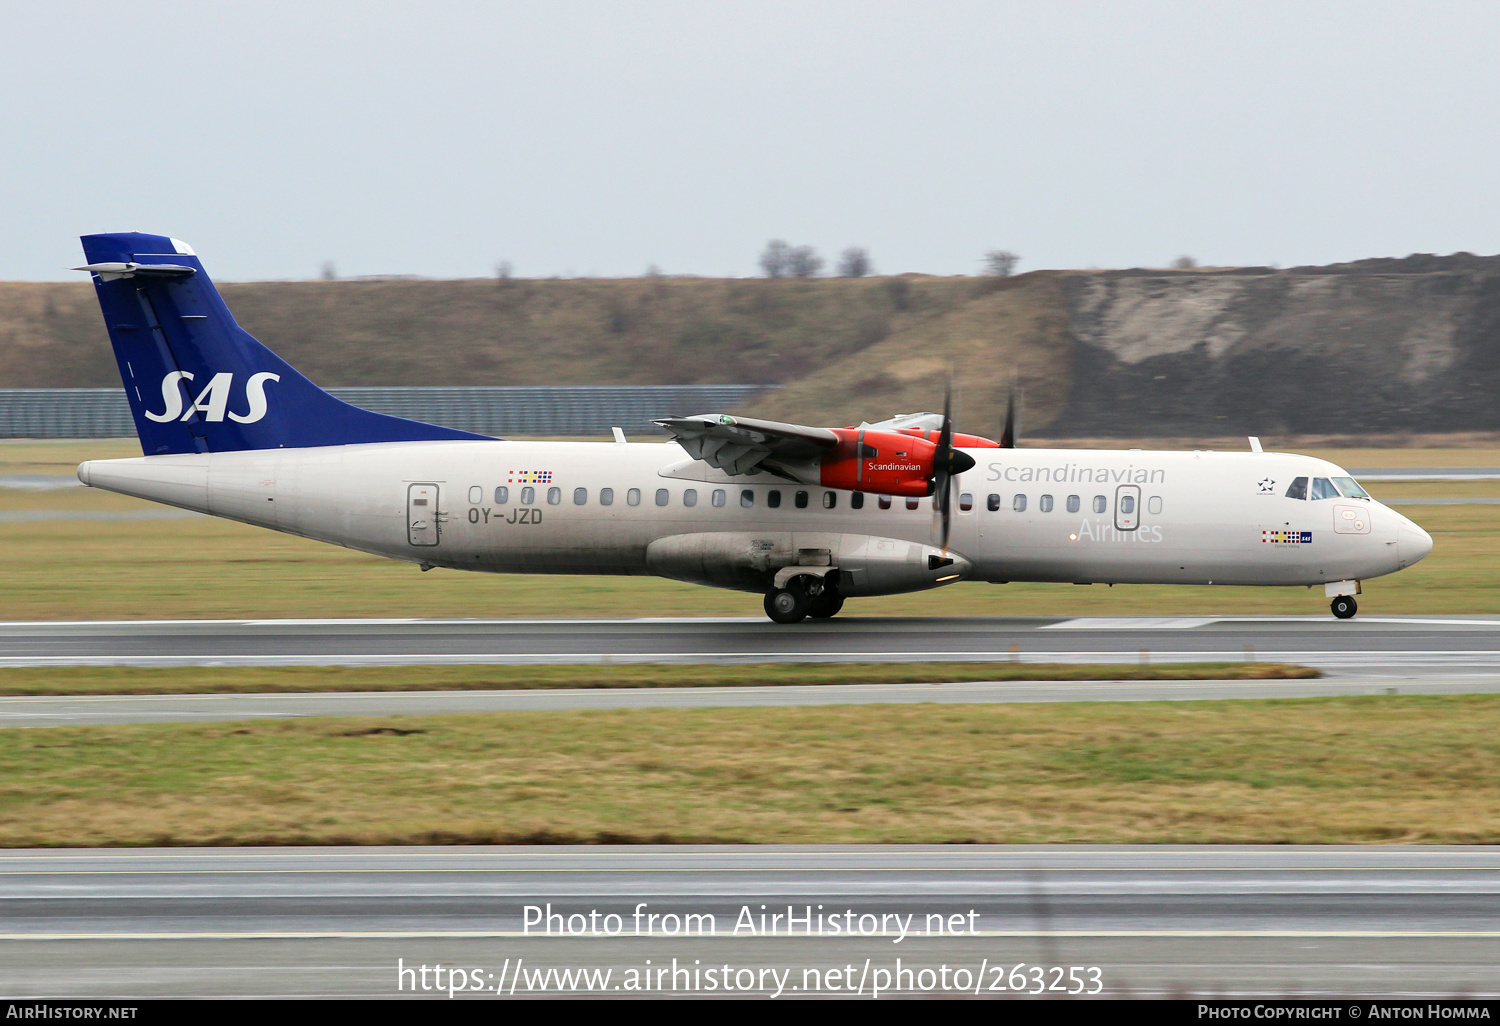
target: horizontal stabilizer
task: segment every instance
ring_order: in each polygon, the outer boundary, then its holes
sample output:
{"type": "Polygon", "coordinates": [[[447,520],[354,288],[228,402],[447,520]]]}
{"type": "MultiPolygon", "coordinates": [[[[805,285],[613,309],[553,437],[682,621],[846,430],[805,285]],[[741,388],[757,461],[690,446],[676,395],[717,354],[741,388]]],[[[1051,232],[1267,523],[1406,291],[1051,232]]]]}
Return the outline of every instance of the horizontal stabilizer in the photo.
{"type": "Polygon", "coordinates": [[[140,264],[133,262],[121,262],[116,261],[83,265],[71,269],[98,274],[103,281],[109,281],[132,278],[138,275],[150,277],[171,278],[187,277],[196,273],[196,269],[188,266],[169,264],[140,264]]]}

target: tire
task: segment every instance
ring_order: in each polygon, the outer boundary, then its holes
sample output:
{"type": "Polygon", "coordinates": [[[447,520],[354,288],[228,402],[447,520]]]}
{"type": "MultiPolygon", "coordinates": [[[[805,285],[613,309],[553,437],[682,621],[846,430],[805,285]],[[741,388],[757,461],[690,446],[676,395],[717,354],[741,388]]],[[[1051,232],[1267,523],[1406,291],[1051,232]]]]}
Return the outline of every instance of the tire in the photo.
{"type": "Polygon", "coordinates": [[[844,597],[831,588],[825,587],[824,591],[816,598],[810,602],[808,613],[811,617],[821,619],[833,617],[840,611],[844,603],[844,597]]]}
{"type": "Polygon", "coordinates": [[[768,590],[764,600],[764,608],[767,615],[772,621],[782,624],[795,624],[805,619],[809,611],[810,601],[804,592],[796,588],[785,588],[768,590]]]}
{"type": "Polygon", "coordinates": [[[1336,618],[1343,619],[1353,618],[1357,611],[1357,603],[1353,596],[1337,596],[1331,603],[1331,611],[1336,618]]]}

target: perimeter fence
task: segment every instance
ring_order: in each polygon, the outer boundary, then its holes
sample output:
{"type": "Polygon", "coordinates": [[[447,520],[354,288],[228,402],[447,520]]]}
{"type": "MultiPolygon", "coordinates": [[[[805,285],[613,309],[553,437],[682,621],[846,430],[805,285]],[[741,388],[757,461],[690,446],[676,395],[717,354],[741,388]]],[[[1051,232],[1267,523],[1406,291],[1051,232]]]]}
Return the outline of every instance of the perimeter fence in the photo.
{"type": "MultiPolygon", "coordinates": [[[[327,389],[341,400],[372,411],[500,437],[516,435],[565,436],[607,435],[615,425],[630,433],[661,433],[650,421],[661,416],[721,412],[732,409],[777,386],[723,384],[666,386],[470,386],[448,387],[352,387],[327,389]]],[[[57,389],[0,389],[0,438],[93,438],[134,436],[135,427],[124,391],[119,388],[65,388],[57,389]]]]}

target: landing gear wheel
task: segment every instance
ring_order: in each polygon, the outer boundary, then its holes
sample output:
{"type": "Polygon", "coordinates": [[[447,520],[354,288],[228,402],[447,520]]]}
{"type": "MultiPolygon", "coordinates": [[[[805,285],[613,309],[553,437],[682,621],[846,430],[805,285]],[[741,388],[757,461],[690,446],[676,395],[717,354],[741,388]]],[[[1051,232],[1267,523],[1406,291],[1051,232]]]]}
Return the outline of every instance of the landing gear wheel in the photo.
{"type": "Polygon", "coordinates": [[[1338,596],[1331,601],[1331,611],[1336,618],[1343,619],[1353,618],[1357,611],[1357,602],[1353,596],[1338,596]]]}
{"type": "Polygon", "coordinates": [[[775,622],[782,624],[793,624],[802,621],[809,614],[810,600],[804,591],[795,587],[768,590],[764,600],[764,608],[768,617],[775,622]]]}
{"type": "Polygon", "coordinates": [[[821,594],[810,601],[808,613],[812,618],[829,618],[835,616],[841,609],[844,603],[844,597],[833,589],[825,586],[821,594]]]}

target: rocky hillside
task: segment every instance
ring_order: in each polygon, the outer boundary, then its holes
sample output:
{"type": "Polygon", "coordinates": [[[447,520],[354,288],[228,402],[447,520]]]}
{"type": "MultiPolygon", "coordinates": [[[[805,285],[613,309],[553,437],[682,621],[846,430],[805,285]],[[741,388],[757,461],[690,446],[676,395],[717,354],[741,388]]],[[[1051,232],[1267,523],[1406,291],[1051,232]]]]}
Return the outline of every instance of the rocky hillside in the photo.
{"type": "Polygon", "coordinates": [[[1416,256],[1282,271],[1262,268],[1200,273],[1123,271],[1069,276],[1064,286],[1074,353],[1069,396],[1052,430],[1085,434],[1167,433],[1283,433],[1492,430],[1500,426],[1496,398],[1500,382],[1500,258],[1416,256]]]}
{"type": "MultiPolygon", "coordinates": [[[[242,324],[318,382],[329,385],[777,383],[785,386],[742,413],[823,423],[842,423],[937,407],[951,367],[961,422],[968,431],[997,432],[1011,380],[1024,387],[1026,432],[1054,436],[1204,435],[1491,430],[1500,428],[1494,397],[1500,379],[1500,259],[1460,255],[1279,270],[1264,268],[1169,271],[1039,272],[1006,279],[902,277],[776,281],[678,278],[484,281],[398,280],[242,283],[221,287],[242,324]]],[[[90,288],[85,284],[0,283],[0,387],[110,386],[118,381],[90,288]]]]}

